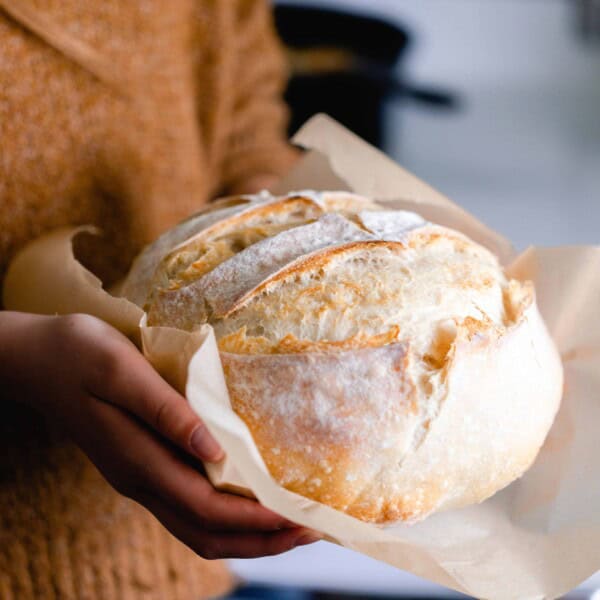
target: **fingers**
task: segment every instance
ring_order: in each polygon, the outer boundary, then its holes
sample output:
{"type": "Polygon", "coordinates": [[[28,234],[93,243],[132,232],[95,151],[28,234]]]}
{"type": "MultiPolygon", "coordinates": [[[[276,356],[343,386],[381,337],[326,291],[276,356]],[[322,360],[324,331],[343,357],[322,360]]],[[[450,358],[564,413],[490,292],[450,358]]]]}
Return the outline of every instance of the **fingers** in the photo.
{"type": "Polygon", "coordinates": [[[94,430],[82,440],[78,440],[88,454],[118,491],[134,498],[143,490],[151,492],[180,513],[188,516],[206,529],[222,530],[269,531],[291,526],[287,520],[262,506],[258,502],[242,497],[216,491],[205,477],[178,457],[176,453],[164,444],[150,432],[121,410],[104,402],[92,398],[90,409],[94,423],[94,430]]]}
{"type": "MultiPolygon", "coordinates": [[[[127,339],[106,326],[100,347],[94,358],[86,383],[90,395],[89,408],[94,426],[83,431],[87,435],[80,435],[80,444],[118,490],[135,498],[141,488],[152,491],[177,510],[192,517],[206,529],[219,530],[269,531],[290,526],[288,521],[252,500],[219,492],[194,468],[183,461],[174,451],[127,413],[132,413],[188,453],[201,446],[195,453],[205,460],[210,458],[210,447],[214,440],[183,398],[165,382],[127,339]]],[[[219,448],[217,453],[212,452],[213,460],[223,455],[219,448]]]]}
{"type": "Polygon", "coordinates": [[[321,539],[319,535],[308,529],[300,527],[267,533],[214,532],[191,526],[175,511],[160,499],[153,497],[148,497],[142,502],[171,533],[202,557],[208,559],[233,558],[253,558],[279,554],[301,545],[312,543],[321,539]]]}
{"type": "Polygon", "coordinates": [[[318,541],[323,538],[308,529],[302,528],[295,528],[268,533],[248,533],[244,534],[216,532],[204,534],[202,538],[204,542],[208,547],[209,558],[254,558],[280,554],[298,546],[305,545],[318,541]]]}
{"type": "Polygon", "coordinates": [[[187,401],[164,380],[125,337],[121,340],[109,341],[100,352],[89,378],[88,389],[96,397],[126,409],[180,448],[204,461],[211,462],[218,462],[224,457],[224,453],[201,420],[193,411],[187,401]]]}

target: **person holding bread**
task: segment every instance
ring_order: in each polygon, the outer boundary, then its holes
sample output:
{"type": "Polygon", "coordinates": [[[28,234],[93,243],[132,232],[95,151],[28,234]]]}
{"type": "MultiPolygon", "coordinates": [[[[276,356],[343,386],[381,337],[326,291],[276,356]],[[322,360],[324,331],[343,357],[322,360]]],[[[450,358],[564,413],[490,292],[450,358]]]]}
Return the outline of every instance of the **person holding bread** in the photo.
{"type": "MultiPolygon", "coordinates": [[[[281,100],[284,71],[266,0],[114,2],[83,3],[76,0],[0,0],[0,283],[11,258],[26,242],[57,227],[93,223],[103,231],[101,245],[86,239],[78,249],[85,262],[109,284],[122,277],[139,248],[219,194],[254,191],[269,185],[292,165],[297,154],[284,138],[286,111],[281,100]]],[[[271,555],[318,539],[315,533],[296,526],[251,500],[215,491],[203,474],[201,461],[219,462],[224,453],[181,396],[156,373],[129,340],[104,323],[88,315],[50,317],[0,311],[0,447],[0,598],[188,599],[224,593],[232,583],[223,564],[199,559],[271,555]]]]}

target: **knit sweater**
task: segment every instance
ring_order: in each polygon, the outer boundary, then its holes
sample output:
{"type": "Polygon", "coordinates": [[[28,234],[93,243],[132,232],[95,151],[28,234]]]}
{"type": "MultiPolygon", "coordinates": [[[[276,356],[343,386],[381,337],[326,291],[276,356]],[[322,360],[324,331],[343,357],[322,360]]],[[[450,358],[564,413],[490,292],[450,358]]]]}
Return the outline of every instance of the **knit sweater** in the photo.
{"type": "MultiPolygon", "coordinates": [[[[10,259],[28,240],[59,226],[95,222],[105,233],[101,248],[88,243],[81,249],[88,263],[109,282],[119,276],[142,245],[202,205],[206,200],[255,174],[281,174],[291,163],[295,154],[284,140],[285,110],[279,99],[283,83],[283,68],[266,0],[105,0],[87,3],[80,0],[0,0],[0,281],[10,259]]],[[[57,428],[9,400],[1,405],[0,434],[0,597],[4,600],[52,599],[187,600],[217,594],[227,589],[231,581],[222,563],[203,561],[169,535],[145,509],[115,493],[86,458],[57,428]]]]}

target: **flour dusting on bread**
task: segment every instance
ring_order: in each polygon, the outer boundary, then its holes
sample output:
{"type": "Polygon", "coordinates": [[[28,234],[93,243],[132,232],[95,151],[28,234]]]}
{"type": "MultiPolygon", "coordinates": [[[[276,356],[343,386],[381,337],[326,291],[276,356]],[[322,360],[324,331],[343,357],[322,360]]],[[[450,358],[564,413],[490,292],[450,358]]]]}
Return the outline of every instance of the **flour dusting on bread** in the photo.
{"type": "Polygon", "coordinates": [[[560,402],[562,379],[560,360],[535,305],[535,293],[530,283],[508,280],[494,255],[457,231],[428,222],[415,213],[387,208],[353,193],[301,191],[276,198],[268,194],[233,198],[169,231],[140,256],[125,285],[148,312],[148,324],[191,330],[210,323],[217,337],[233,409],[246,422],[271,474],[282,486],[362,519],[378,523],[413,522],[435,511],[483,500],[522,474],[537,455],[560,402]]]}

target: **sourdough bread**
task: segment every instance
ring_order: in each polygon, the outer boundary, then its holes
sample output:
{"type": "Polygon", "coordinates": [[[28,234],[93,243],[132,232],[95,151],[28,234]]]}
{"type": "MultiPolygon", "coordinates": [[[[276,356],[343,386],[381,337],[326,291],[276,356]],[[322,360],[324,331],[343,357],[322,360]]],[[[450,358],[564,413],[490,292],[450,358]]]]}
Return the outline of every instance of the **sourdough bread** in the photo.
{"type": "Polygon", "coordinates": [[[173,229],[145,250],[135,264],[123,289],[148,312],[148,324],[191,330],[208,322],[215,330],[233,409],[245,421],[272,476],[284,487],[366,521],[385,523],[417,521],[438,510],[480,502],[523,474],[536,457],[557,412],[562,392],[561,362],[537,309],[532,284],[507,279],[495,256],[457,231],[429,223],[413,212],[387,210],[368,199],[344,192],[301,192],[278,198],[265,194],[227,199],[173,229]]]}

